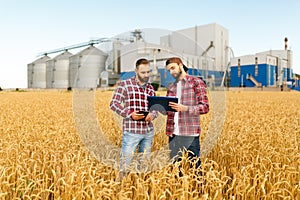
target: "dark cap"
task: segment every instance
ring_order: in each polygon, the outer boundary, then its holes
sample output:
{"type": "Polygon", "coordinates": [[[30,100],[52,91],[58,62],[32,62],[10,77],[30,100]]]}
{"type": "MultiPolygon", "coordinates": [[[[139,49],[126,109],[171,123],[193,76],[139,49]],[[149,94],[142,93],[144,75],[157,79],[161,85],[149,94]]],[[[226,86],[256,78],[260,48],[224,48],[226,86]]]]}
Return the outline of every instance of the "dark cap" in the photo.
{"type": "Polygon", "coordinates": [[[173,58],[169,58],[166,62],[166,66],[170,64],[171,63],[177,63],[178,65],[181,64],[183,65],[183,68],[186,73],[188,70],[188,68],[183,64],[182,60],[178,57],[171,57],[173,58]]]}

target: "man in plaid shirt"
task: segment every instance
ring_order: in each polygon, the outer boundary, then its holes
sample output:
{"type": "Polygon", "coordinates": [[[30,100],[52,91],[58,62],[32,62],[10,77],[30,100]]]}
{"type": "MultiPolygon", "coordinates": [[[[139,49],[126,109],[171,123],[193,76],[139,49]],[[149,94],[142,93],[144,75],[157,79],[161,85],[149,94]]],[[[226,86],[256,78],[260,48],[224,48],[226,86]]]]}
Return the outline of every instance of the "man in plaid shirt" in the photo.
{"type": "MultiPolygon", "coordinates": [[[[173,96],[178,97],[178,103],[170,102],[170,107],[176,110],[178,112],[167,112],[167,120],[166,133],[169,137],[169,147],[171,151],[170,155],[171,159],[178,155],[180,155],[180,151],[187,149],[189,158],[191,159],[195,157],[198,158],[200,157],[200,147],[199,136],[201,131],[200,122],[200,115],[208,113],[209,109],[209,105],[208,98],[206,94],[206,85],[201,79],[197,77],[190,76],[185,72],[189,69],[183,64],[181,59],[177,57],[173,57],[166,61],[166,65],[167,69],[175,79],[175,82],[169,85],[167,92],[167,96],[173,96]]],[[[197,164],[196,162],[196,167],[199,167],[201,163],[199,158],[197,164]]]]}
{"type": "Polygon", "coordinates": [[[110,108],[119,115],[123,117],[123,121],[122,130],[123,128],[122,139],[121,160],[120,165],[121,171],[126,172],[126,168],[132,163],[133,156],[139,144],[138,153],[145,153],[147,157],[151,151],[153,137],[154,135],[154,130],[153,125],[151,121],[157,117],[157,112],[155,111],[149,112],[146,116],[139,111],[144,111],[148,112],[148,103],[147,96],[155,96],[155,92],[153,86],[149,83],[150,71],[150,62],[146,59],[143,58],[136,61],[136,66],[135,70],[136,76],[120,82],[118,86],[110,103],[110,108]]]}

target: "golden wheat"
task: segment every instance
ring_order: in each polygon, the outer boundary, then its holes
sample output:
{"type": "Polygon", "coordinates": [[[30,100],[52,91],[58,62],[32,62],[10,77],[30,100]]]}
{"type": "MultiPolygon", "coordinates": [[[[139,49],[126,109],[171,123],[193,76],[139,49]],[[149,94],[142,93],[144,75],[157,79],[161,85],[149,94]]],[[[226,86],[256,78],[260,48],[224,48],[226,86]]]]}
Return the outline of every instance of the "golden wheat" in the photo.
{"type": "MultiPolygon", "coordinates": [[[[162,199],[300,199],[300,93],[294,92],[226,92],[226,120],[217,144],[208,155],[202,158],[202,177],[195,177],[193,169],[188,170],[189,161],[184,158],[181,163],[183,175],[179,176],[178,163],[171,165],[166,161],[167,153],[166,149],[167,139],[164,133],[164,116],[155,121],[156,132],[153,145],[153,156],[155,160],[151,163],[151,167],[160,169],[148,172],[130,173],[120,183],[118,170],[113,164],[119,152],[113,148],[111,153],[109,148],[105,149],[96,132],[89,123],[82,126],[86,132],[81,135],[78,131],[78,121],[85,118],[76,118],[74,108],[74,92],[56,91],[29,91],[27,92],[0,92],[0,199],[162,199]],[[98,156],[104,156],[103,152],[107,153],[104,164],[98,156]]],[[[109,102],[113,94],[113,91],[90,91],[94,97],[94,107],[96,119],[109,142],[117,148],[121,147],[121,119],[115,116],[109,109],[109,102]]],[[[202,123],[202,131],[201,142],[208,136],[208,131],[214,109],[218,109],[216,103],[209,114],[201,117],[202,123]]],[[[88,105],[88,99],[81,101],[83,107],[88,105]]],[[[165,95],[165,91],[160,91],[157,95],[165,95]]]]}

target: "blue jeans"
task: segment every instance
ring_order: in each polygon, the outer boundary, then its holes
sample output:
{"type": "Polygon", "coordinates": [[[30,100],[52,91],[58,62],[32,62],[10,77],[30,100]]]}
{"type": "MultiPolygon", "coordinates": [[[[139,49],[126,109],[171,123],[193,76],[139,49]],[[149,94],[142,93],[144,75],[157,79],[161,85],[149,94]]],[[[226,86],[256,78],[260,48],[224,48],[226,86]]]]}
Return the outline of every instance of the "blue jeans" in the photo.
{"type": "Polygon", "coordinates": [[[124,131],[122,137],[122,145],[120,163],[120,167],[121,171],[127,171],[127,168],[131,163],[135,152],[139,144],[138,153],[143,153],[148,157],[149,157],[151,150],[154,133],[154,129],[150,132],[145,134],[137,134],[124,131]]]}

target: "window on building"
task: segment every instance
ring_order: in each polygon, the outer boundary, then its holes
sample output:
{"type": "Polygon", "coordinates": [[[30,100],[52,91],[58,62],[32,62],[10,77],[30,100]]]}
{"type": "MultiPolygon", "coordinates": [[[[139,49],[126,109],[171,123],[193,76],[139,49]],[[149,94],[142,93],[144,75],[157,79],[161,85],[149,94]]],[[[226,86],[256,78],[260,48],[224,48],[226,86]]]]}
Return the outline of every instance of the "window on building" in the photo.
{"type": "Polygon", "coordinates": [[[240,65],[240,59],[238,59],[238,76],[239,78],[241,74],[240,65]]]}
{"type": "Polygon", "coordinates": [[[258,59],[259,58],[255,57],[255,76],[258,76],[258,59]]]}

